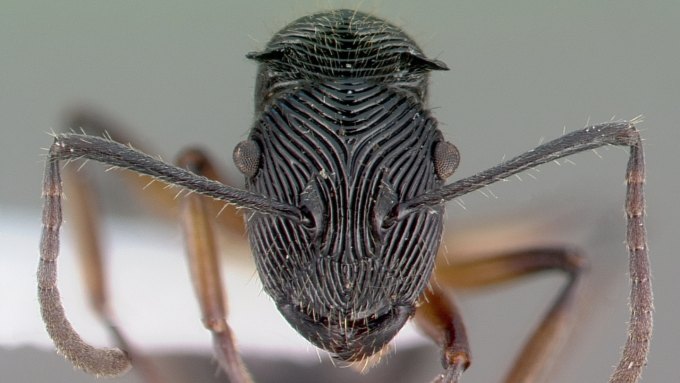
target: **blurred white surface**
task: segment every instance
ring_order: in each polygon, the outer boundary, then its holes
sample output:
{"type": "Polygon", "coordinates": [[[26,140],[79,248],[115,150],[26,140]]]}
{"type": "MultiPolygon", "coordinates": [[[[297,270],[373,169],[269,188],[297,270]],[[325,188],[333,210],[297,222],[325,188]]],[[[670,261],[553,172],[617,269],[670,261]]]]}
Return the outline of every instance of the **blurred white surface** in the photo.
{"type": "MultiPolygon", "coordinates": [[[[118,219],[106,222],[107,266],[112,306],[122,328],[134,343],[145,350],[167,352],[172,350],[209,352],[211,347],[210,334],[202,327],[197,303],[194,298],[183,249],[182,239],[178,228],[159,226],[149,222],[118,219]]],[[[0,220],[0,242],[13,251],[0,258],[0,270],[4,270],[0,285],[0,345],[13,347],[31,345],[49,349],[53,348],[42,323],[37,298],[35,275],[38,261],[38,246],[40,234],[39,211],[23,212],[4,211],[0,220]]],[[[294,331],[277,311],[273,302],[261,289],[261,285],[253,266],[235,261],[236,266],[229,264],[227,248],[222,270],[228,297],[229,316],[228,320],[236,335],[241,350],[245,353],[257,352],[261,356],[271,355],[295,358],[320,358],[316,349],[294,331]]],[[[111,340],[88,306],[80,278],[72,236],[65,224],[59,261],[59,285],[68,318],[87,341],[97,345],[111,345],[111,340]]],[[[421,337],[408,327],[399,338],[408,343],[421,337]]],[[[234,247],[240,252],[248,250],[242,245],[234,247]]]]}

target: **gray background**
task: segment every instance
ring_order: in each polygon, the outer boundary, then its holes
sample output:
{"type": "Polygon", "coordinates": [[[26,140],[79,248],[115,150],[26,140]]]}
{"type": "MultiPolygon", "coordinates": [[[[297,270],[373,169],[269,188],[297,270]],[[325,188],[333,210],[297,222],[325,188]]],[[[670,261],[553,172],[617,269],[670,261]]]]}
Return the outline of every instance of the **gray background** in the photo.
{"type": "MultiPolygon", "coordinates": [[[[679,2],[543,2],[364,1],[359,7],[396,22],[420,42],[425,52],[448,63],[452,71],[436,73],[432,78],[431,105],[448,139],[456,143],[463,157],[458,176],[469,175],[534,146],[543,138],[550,139],[591,122],[644,115],[643,132],[648,163],[648,224],[656,301],[656,331],[645,382],[680,381],[680,373],[673,363],[680,351],[677,271],[680,267],[673,238],[678,232],[677,174],[680,43],[679,2]]],[[[80,105],[92,105],[133,128],[135,136],[170,158],[187,144],[201,144],[229,166],[232,147],[245,136],[252,119],[252,96],[255,65],[244,58],[245,53],[262,48],[270,35],[292,19],[322,9],[357,6],[354,1],[232,2],[125,1],[107,2],[66,1],[33,3],[5,0],[0,5],[0,156],[0,214],[28,215],[38,225],[42,168],[41,149],[51,142],[46,132],[59,129],[64,110],[80,105]]],[[[569,354],[558,363],[556,382],[605,381],[625,339],[627,285],[622,206],[626,151],[609,149],[575,156],[572,164],[544,166],[535,180],[530,178],[493,187],[497,200],[477,193],[464,199],[467,211],[452,203],[450,229],[471,222],[491,222],[496,214],[517,218],[545,214],[565,224],[562,241],[573,240],[587,249],[593,260],[588,312],[568,348],[569,354]]],[[[496,290],[487,295],[464,296],[462,304],[476,358],[466,381],[497,381],[517,345],[508,334],[528,328],[560,284],[541,280],[523,283],[509,292],[496,290]]],[[[0,344],[0,382],[92,381],[46,350],[4,348],[0,344]]],[[[413,357],[388,360],[386,368],[415,371],[409,360],[427,371],[421,381],[437,372],[437,351],[430,347],[413,357]],[[425,367],[418,355],[428,355],[433,364],[425,367]]],[[[2,257],[28,257],[3,248],[2,257]]],[[[255,361],[253,365],[275,369],[279,366],[255,361]]],[[[128,201],[115,194],[106,196],[109,201],[128,201]]],[[[1,315],[10,315],[12,307],[2,306],[1,315]]],[[[206,376],[214,375],[214,366],[208,366],[206,376]]],[[[283,381],[283,372],[271,380],[260,381],[283,381]]],[[[401,373],[402,381],[414,378],[401,373]]],[[[315,370],[314,381],[323,373],[315,370]]]]}

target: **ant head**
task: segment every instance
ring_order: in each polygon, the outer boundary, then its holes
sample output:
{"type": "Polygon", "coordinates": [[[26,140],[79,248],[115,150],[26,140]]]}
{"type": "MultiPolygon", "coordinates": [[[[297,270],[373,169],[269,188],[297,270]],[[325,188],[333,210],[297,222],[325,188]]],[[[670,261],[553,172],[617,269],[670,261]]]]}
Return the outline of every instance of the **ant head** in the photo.
{"type": "Polygon", "coordinates": [[[247,190],[292,207],[299,212],[299,219],[253,211],[246,219],[251,247],[265,291],[272,297],[287,320],[311,342],[345,360],[357,360],[379,351],[398,331],[413,312],[417,300],[430,279],[442,231],[443,206],[438,204],[403,215],[399,207],[403,202],[441,187],[458,164],[458,154],[453,145],[446,143],[425,105],[428,71],[447,68],[440,61],[427,59],[413,41],[398,28],[367,14],[341,10],[313,15],[296,20],[273,37],[265,51],[248,56],[261,62],[256,97],[256,121],[249,139],[237,145],[234,155],[235,166],[245,175],[247,190]]]}

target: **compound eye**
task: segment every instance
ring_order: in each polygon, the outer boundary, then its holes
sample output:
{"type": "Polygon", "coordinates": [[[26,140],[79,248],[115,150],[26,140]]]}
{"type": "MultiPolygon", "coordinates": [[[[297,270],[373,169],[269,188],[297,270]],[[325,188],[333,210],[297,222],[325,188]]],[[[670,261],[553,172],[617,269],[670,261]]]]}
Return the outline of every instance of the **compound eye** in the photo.
{"type": "Polygon", "coordinates": [[[249,178],[250,178],[256,175],[259,169],[260,165],[261,151],[258,144],[255,141],[248,140],[238,143],[233,152],[233,160],[239,171],[249,178]]]}
{"type": "Polygon", "coordinates": [[[452,175],[458,166],[460,161],[460,155],[456,146],[446,141],[438,141],[435,145],[433,151],[433,161],[436,174],[440,179],[444,180],[452,175]]]}

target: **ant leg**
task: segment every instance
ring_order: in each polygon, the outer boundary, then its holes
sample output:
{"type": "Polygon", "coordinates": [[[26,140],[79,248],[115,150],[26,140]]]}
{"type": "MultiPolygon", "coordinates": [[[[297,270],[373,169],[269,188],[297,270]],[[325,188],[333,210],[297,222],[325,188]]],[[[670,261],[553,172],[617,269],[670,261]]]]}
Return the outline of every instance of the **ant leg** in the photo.
{"type": "MultiPolygon", "coordinates": [[[[152,148],[137,145],[137,141],[127,133],[133,130],[102,114],[92,109],[82,108],[70,112],[67,116],[65,126],[69,129],[74,129],[83,131],[90,135],[105,137],[117,142],[134,144],[136,148],[146,153],[158,153],[152,148]]],[[[163,182],[156,182],[147,176],[140,176],[131,172],[121,172],[120,177],[127,185],[129,190],[135,193],[144,202],[144,206],[149,206],[154,214],[172,219],[177,216],[178,206],[176,195],[177,191],[167,188],[167,184],[163,182]]],[[[242,216],[236,212],[236,207],[210,199],[206,203],[212,215],[217,217],[217,222],[222,228],[221,233],[232,233],[234,238],[242,238],[245,233],[242,216]]],[[[217,169],[212,160],[202,174],[210,179],[219,181],[224,184],[234,186],[231,177],[226,177],[224,169],[217,169]]]]}
{"type": "Polygon", "coordinates": [[[452,297],[439,288],[434,283],[423,292],[421,299],[422,303],[417,308],[414,320],[418,327],[429,337],[439,345],[443,346],[442,355],[442,364],[446,370],[446,374],[439,376],[433,381],[439,383],[457,383],[462,374],[469,366],[471,360],[468,341],[464,325],[458,309],[452,297]]]}
{"type": "Polygon", "coordinates": [[[508,282],[544,271],[556,270],[565,273],[568,279],[552,305],[519,354],[511,370],[506,376],[504,382],[511,383],[537,381],[541,373],[561,346],[559,340],[564,338],[569,329],[578,288],[586,261],[579,252],[571,248],[561,247],[539,247],[497,255],[445,266],[439,266],[435,271],[433,283],[449,289],[478,288],[508,282]]]}
{"type": "MultiPolygon", "coordinates": [[[[117,324],[109,303],[109,296],[100,237],[97,194],[93,184],[88,178],[88,172],[82,170],[76,171],[77,167],[67,166],[63,170],[66,181],[65,190],[70,197],[67,209],[71,214],[71,223],[77,236],[76,244],[78,249],[79,262],[89,303],[99,318],[107,327],[126,356],[134,365],[136,370],[146,382],[162,382],[161,376],[149,358],[145,356],[134,347],[117,324]]],[[[146,198],[149,206],[155,207],[157,211],[170,215],[177,212],[176,192],[167,188],[164,182],[149,182],[149,177],[141,177],[130,172],[121,172],[120,176],[140,198],[146,198]]],[[[111,120],[88,110],[81,110],[69,114],[67,125],[118,141],[130,142],[123,127],[111,120]]],[[[234,212],[220,215],[220,224],[225,229],[242,235],[243,229],[242,217],[234,212]]],[[[222,209],[224,204],[210,199],[211,214],[217,216],[218,209],[222,209]]],[[[212,179],[218,179],[217,170],[211,166],[204,169],[203,174],[212,179]]],[[[108,374],[97,370],[92,372],[99,374],[108,374]]],[[[77,358],[83,360],[84,355],[77,358]]]]}
{"type": "MultiPolygon", "coordinates": [[[[232,332],[226,320],[227,312],[224,296],[224,290],[220,273],[220,264],[216,247],[213,224],[214,216],[210,214],[206,203],[208,199],[200,195],[192,194],[180,199],[180,210],[182,226],[187,247],[188,262],[195,292],[202,312],[203,325],[213,334],[214,347],[219,364],[226,373],[231,383],[251,383],[252,379],[237,350],[232,332]]],[[[208,160],[199,150],[188,150],[181,154],[178,162],[180,166],[200,175],[212,168],[208,160]]]]}

